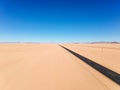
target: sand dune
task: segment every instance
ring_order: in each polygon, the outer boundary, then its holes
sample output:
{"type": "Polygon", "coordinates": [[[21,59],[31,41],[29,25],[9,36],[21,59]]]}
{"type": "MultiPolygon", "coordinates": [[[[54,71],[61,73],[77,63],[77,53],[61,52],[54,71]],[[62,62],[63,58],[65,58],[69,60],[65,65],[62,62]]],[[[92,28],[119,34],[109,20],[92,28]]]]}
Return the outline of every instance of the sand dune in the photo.
{"type": "MultiPolygon", "coordinates": [[[[0,47],[0,90],[118,90],[120,89],[119,85],[118,85],[109,79],[80,60],[56,44],[1,44],[0,47]]],[[[120,72],[119,70],[120,68],[119,61],[120,56],[118,56],[119,50],[102,50],[103,54],[101,54],[101,50],[88,47],[79,47],[79,45],[67,45],[67,44],[63,46],[65,46],[96,61],[97,62],[102,64],[116,71],[116,72],[120,72]],[[108,60],[109,58],[109,63],[104,60],[108,60]],[[112,57],[114,57],[114,61],[112,61],[112,57]],[[107,56],[111,55],[110,56],[110,57],[107,56]],[[109,54],[107,53],[110,52],[109,54]]]]}

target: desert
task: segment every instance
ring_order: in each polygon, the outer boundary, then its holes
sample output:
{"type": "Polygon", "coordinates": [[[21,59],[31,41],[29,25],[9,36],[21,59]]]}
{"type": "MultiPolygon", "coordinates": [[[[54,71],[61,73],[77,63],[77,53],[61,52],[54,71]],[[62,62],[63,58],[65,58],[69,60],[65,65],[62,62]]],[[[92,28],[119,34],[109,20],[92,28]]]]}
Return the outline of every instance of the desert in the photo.
{"type": "MultiPolygon", "coordinates": [[[[32,44],[25,43],[21,44],[14,43],[10,44],[0,44],[0,90],[118,90],[120,89],[119,85],[115,83],[111,80],[88,65],[81,61],[73,55],[59,46],[58,44],[36,44],[32,43],[32,44]]],[[[120,45],[105,45],[85,44],[61,44],[64,46],[95,61],[96,62],[101,64],[119,73],[120,73],[120,64],[120,55],[119,57],[120,49],[120,45]],[[107,49],[103,47],[118,48],[116,49],[107,49]],[[104,49],[102,50],[101,50],[101,46],[102,48],[104,49]],[[95,48],[98,47],[100,48],[95,48]]]]}
{"type": "Polygon", "coordinates": [[[0,90],[120,90],[120,0],[0,0],[0,90]]]}

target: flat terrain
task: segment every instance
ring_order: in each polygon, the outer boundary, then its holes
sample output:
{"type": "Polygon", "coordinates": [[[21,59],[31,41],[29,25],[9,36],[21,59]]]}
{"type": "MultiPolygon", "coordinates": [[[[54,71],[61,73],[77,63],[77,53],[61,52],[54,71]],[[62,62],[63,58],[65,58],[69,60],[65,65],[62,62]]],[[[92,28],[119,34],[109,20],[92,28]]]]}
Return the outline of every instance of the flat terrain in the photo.
{"type": "Polygon", "coordinates": [[[109,68],[110,69],[119,73],[120,73],[120,44],[65,44],[64,46],[80,54],[81,55],[82,55],[102,65],[109,68]]]}
{"type": "MultiPolygon", "coordinates": [[[[81,61],[73,55],[56,44],[0,44],[0,90],[120,90],[120,86],[88,65],[81,61]]],[[[120,73],[120,45],[95,45],[95,44],[91,46],[91,44],[64,44],[62,45],[82,55],[95,61],[96,62],[101,64],[119,73],[120,73]]]]}

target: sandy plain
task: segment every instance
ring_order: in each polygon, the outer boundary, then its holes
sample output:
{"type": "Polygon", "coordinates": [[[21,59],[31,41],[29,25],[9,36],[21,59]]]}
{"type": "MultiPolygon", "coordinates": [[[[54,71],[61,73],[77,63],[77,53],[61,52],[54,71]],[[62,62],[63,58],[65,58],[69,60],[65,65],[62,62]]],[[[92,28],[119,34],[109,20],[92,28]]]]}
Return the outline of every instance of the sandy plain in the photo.
{"type": "MultiPolygon", "coordinates": [[[[120,86],[109,79],[80,60],[56,44],[0,44],[0,90],[120,90],[120,86]]],[[[116,49],[105,49],[101,50],[100,48],[87,47],[87,45],[71,44],[64,44],[64,46],[93,60],[115,71],[120,73],[120,50],[116,49]]]]}
{"type": "Polygon", "coordinates": [[[102,65],[109,68],[109,69],[113,69],[112,70],[117,72],[120,73],[120,44],[68,44],[64,45],[64,46],[80,54],[81,55],[82,55],[102,65]]]}

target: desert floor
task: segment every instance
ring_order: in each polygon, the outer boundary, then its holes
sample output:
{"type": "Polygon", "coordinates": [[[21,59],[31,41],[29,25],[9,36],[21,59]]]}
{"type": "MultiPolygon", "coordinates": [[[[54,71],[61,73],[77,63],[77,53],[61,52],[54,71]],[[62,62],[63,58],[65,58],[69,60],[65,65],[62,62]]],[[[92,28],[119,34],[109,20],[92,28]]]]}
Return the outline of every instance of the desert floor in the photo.
{"type": "MultiPolygon", "coordinates": [[[[0,44],[0,90],[120,90],[120,86],[108,78],[91,67],[61,47],[57,44],[27,44],[23,43],[25,44],[0,44]]],[[[120,73],[120,45],[118,44],[61,44],[64,46],[100,64],[110,69],[119,73],[120,73]]]]}

